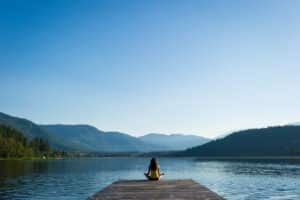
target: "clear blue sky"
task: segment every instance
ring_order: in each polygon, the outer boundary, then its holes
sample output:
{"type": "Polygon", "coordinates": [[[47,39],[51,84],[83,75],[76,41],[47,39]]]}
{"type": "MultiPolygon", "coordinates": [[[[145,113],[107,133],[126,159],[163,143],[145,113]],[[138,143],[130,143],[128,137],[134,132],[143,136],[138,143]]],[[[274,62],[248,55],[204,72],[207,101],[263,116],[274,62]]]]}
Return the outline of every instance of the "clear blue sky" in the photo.
{"type": "Polygon", "coordinates": [[[255,0],[251,1],[204,1],[178,1],[172,0],[136,1],[116,0],[112,1],[82,0],[33,1],[29,0],[0,0],[0,111],[10,114],[27,118],[39,123],[85,123],[93,125],[103,130],[118,130],[134,135],[142,135],[149,132],[178,133],[192,133],[212,137],[233,130],[296,122],[300,120],[300,1],[255,0]]]}

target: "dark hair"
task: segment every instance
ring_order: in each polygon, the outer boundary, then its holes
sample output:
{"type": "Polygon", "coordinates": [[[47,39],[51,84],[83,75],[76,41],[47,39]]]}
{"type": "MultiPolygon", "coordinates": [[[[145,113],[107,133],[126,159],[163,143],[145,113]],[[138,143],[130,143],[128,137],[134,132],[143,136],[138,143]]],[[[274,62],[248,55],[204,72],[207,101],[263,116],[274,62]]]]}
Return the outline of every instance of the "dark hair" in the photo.
{"type": "Polygon", "coordinates": [[[152,158],[150,162],[149,168],[152,170],[157,170],[158,168],[158,164],[155,158],[152,158]]]}

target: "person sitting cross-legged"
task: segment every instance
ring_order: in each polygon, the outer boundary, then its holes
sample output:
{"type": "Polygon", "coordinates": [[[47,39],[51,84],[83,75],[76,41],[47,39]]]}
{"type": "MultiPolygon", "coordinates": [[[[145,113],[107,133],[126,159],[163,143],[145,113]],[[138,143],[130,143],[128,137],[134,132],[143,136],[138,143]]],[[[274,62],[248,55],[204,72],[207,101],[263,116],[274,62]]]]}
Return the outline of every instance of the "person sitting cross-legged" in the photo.
{"type": "Polygon", "coordinates": [[[165,175],[164,173],[160,173],[160,168],[155,158],[152,158],[150,162],[150,164],[148,168],[148,172],[143,174],[147,177],[148,180],[159,180],[161,176],[165,175]]]}

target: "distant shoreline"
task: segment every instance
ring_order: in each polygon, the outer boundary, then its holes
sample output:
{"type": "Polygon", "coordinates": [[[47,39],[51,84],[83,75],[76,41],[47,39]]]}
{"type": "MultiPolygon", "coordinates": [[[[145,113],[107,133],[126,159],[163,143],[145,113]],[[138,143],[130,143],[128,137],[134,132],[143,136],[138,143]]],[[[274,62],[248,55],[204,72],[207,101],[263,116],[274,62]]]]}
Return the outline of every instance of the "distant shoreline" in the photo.
{"type": "Polygon", "coordinates": [[[0,161],[5,160],[44,160],[42,161],[51,160],[61,160],[57,158],[46,158],[46,159],[38,157],[33,157],[31,158],[0,158],[0,161]]]}
{"type": "Polygon", "coordinates": [[[241,157],[235,156],[221,156],[219,157],[195,157],[195,158],[203,160],[230,160],[228,159],[237,160],[253,160],[257,159],[258,160],[262,159],[279,160],[300,160],[300,156],[245,156],[241,157]]]}
{"type": "MultiPolygon", "coordinates": [[[[186,159],[205,160],[300,160],[300,156],[246,156],[240,157],[234,156],[230,156],[210,157],[183,157],[165,156],[159,157],[161,156],[156,156],[160,159],[170,158],[175,159],[186,159]]],[[[117,158],[148,158],[148,156],[96,156],[92,157],[74,157],[58,158],[60,159],[54,158],[49,158],[45,159],[39,158],[0,158],[0,161],[9,160],[40,160],[44,161],[51,160],[67,160],[72,159],[70,160],[83,159],[103,159],[108,158],[106,159],[117,158]]]]}

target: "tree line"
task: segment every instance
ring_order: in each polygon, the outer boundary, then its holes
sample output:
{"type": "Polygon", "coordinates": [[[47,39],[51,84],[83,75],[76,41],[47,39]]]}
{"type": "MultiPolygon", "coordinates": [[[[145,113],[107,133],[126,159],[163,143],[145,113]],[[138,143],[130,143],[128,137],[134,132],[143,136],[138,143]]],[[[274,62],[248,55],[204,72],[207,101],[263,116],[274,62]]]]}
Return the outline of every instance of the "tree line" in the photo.
{"type": "Polygon", "coordinates": [[[22,133],[17,130],[6,125],[0,125],[0,158],[25,158],[42,157],[46,158],[52,156],[59,156],[63,153],[59,152],[54,152],[51,148],[47,140],[41,139],[43,138],[33,138],[33,139],[29,141],[22,133]]]}

